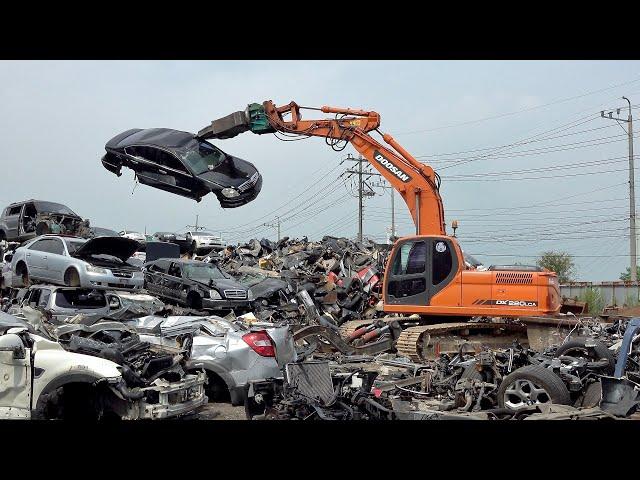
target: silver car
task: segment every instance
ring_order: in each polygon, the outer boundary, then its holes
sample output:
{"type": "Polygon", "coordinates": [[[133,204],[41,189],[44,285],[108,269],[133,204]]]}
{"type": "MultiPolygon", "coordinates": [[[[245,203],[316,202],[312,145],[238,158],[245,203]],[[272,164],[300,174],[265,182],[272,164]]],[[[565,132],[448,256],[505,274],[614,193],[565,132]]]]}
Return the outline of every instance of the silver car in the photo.
{"type": "Polygon", "coordinates": [[[203,251],[209,251],[213,249],[219,250],[226,248],[226,242],[221,237],[206,231],[187,231],[185,234],[187,244],[191,251],[195,253],[203,251]]]}
{"type": "Polygon", "coordinates": [[[145,279],[139,267],[132,266],[127,261],[140,245],[137,241],[121,237],[98,237],[87,240],[77,237],[50,235],[43,235],[28,242],[16,249],[11,262],[11,269],[14,275],[14,285],[20,279],[23,286],[27,286],[33,281],[40,281],[57,285],[76,286],[87,288],[116,288],[137,289],[142,288],[145,279]]]}
{"type": "Polygon", "coordinates": [[[124,322],[135,327],[142,339],[151,343],[158,342],[166,346],[175,346],[178,339],[185,334],[193,334],[193,340],[191,360],[194,365],[202,365],[208,375],[207,395],[211,401],[230,401],[234,405],[243,405],[246,395],[245,390],[249,381],[271,378],[282,378],[281,368],[287,363],[297,359],[293,336],[288,326],[276,326],[270,323],[253,322],[250,326],[240,320],[229,321],[217,316],[202,317],[188,316],[170,316],[165,318],[152,315],[124,322]]]}

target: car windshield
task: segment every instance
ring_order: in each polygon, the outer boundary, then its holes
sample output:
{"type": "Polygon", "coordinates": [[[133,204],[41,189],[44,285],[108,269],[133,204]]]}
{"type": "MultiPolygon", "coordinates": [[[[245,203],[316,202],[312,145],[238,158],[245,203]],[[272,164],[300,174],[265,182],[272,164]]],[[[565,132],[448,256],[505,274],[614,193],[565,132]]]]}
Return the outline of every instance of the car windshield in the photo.
{"type": "Polygon", "coordinates": [[[227,278],[225,274],[216,266],[209,264],[204,264],[200,265],[196,264],[185,264],[183,267],[185,277],[195,281],[208,284],[210,280],[218,280],[227,278]]]}
{"type": "Polygon", "coordinates": [[[97,290],[88,291],[84,290],[58,290],[55,295],[55,305],[61,308],[80,308],[93,309],[106,307],[107,304],[105,294],[97,290]]]}
{"type": "Polygon", "coordinates": [[[85,241],[73,240],[65,239],[65,243],[66,243],[69,254],[72,255],[85,243],[85,241]]]}
{"type": "Polygon", "coordinates": [[[55,213],[69,215],[77,216],[73,211],[64,205],[51,202],[42,201],[34,202],[37,211],[40,212],[55,213]]]}
{"type": "Polygon", "coordinates": [[[197,231],[199,232],[194,232],[193,231],[192,236],[214,236],[214,234],[210,232],[203,231],[197,231]]]}
{"type": "Polygon", "coordinates": [[[218,166],[225,159],[225,154],[215,147],[207,142],[194,140],[188,144],[188,150],[179,153],[181,158],[191,169],[197,176],[211,170],[218,166]]]}

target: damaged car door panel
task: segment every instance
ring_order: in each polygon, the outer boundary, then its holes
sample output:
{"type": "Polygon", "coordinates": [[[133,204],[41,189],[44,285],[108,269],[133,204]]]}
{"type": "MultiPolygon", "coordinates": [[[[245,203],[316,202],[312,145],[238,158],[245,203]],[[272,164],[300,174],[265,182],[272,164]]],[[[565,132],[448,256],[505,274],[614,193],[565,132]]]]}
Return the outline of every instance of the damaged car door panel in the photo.
{"type": "Polygon", "coordinates": [[[102,164],[106,169],[119,176],[123,166],[133,170],[140,183],[156,188],[199,201],[209,193],[214,193],[223,208],[235,208],[246,204],[255,199],[261,190],[262,177],[253,164],[225,153],[211,144],[191,133],[162,128],[128,130],[112,138],[105,146],[106,153],[102,158],[102,164]]]}

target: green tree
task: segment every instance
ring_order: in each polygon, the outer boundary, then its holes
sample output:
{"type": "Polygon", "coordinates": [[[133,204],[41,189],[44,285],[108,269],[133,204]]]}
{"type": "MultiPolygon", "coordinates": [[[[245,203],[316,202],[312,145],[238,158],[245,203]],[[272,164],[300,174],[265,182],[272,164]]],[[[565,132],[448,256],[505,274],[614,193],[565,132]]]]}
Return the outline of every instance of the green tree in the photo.
{"type": "MultiPolygon", "coordinates": [[[[630,267],[627,267],[625,272],[620,274],[619,279],[625,281],[630,281],[630,267]]],[[[637,277],[640,278],[640,266],[637,266],[637,277]]]]}
{"type": "Polygon", "coordinates": [[[575,265],[572,257],[568,252],[554,251],[544,251],[535,263],[540,267],[543,267],[557,274],[559,282],[562,283],[570,282],[574,279],[575,271],[575,265]]]}

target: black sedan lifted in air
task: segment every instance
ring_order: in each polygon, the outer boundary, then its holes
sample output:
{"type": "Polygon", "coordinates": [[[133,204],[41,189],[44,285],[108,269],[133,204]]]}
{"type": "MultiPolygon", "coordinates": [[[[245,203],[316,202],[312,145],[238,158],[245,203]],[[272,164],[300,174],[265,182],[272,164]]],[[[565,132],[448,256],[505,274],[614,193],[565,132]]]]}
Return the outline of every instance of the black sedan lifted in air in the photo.
{"type": "Polygon", "coordinates": [[[102,158],[102,163],[105,168],[120,177],[123,165],[134,171],[140,183],[200,201],[203,196],[211,192],[215,194],[223,208],[232,208],[244,205],[255,199],[260,191],[262,184],[262,177],[253,164],[225,153],[208,142],[191,133],[163,128],[128,130],[112,138],[105,145],[106,154],[102,158]]]}

